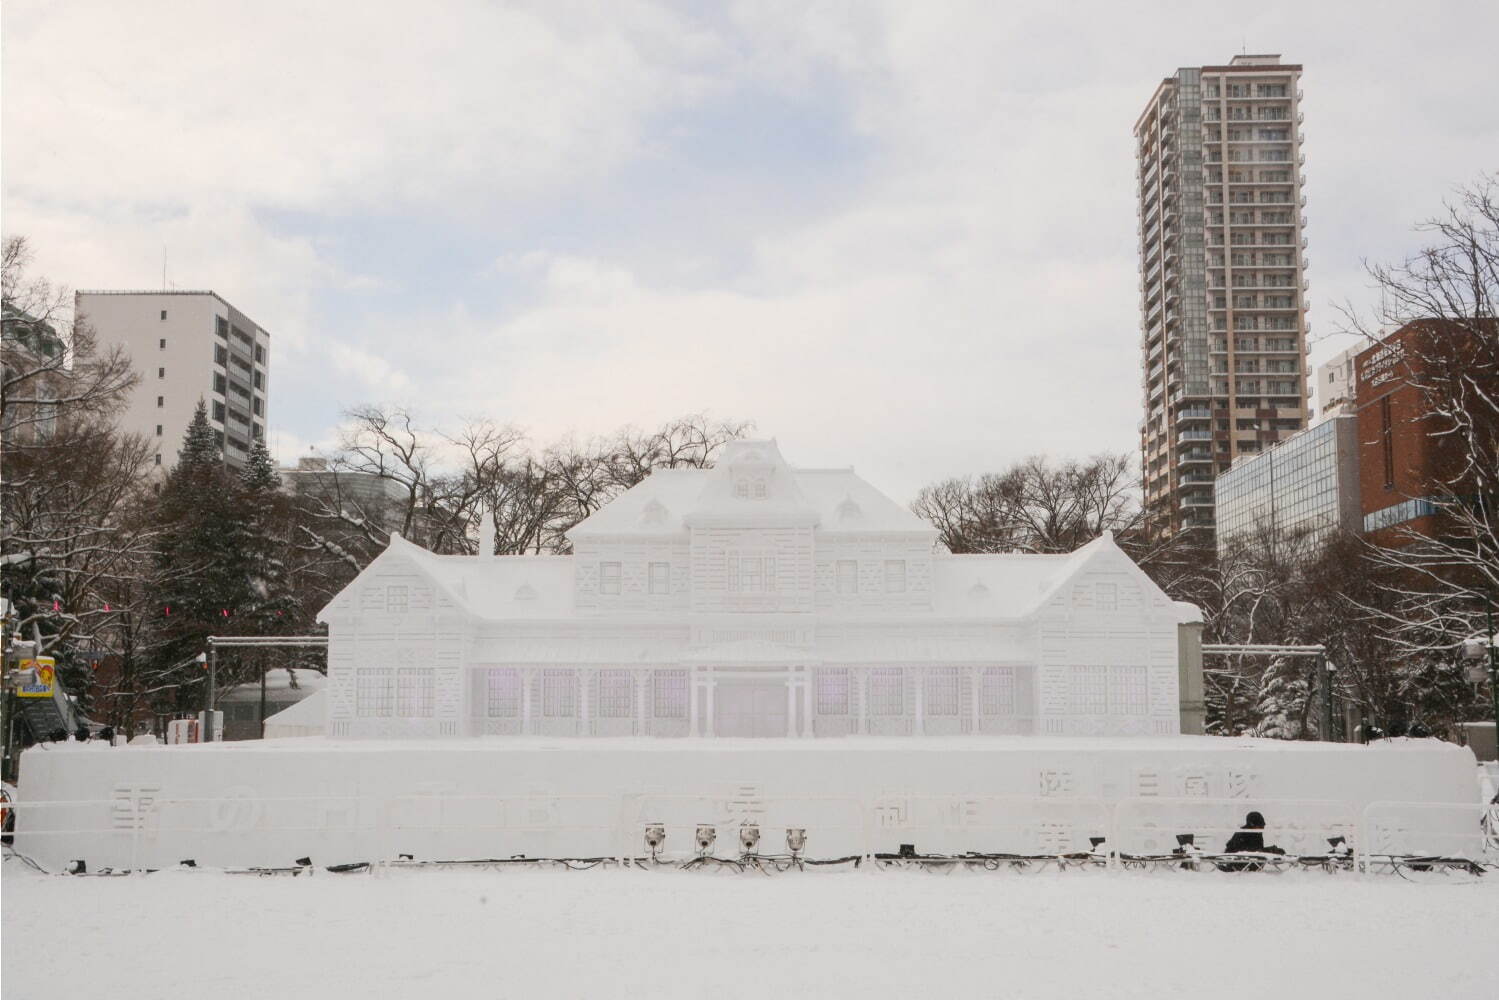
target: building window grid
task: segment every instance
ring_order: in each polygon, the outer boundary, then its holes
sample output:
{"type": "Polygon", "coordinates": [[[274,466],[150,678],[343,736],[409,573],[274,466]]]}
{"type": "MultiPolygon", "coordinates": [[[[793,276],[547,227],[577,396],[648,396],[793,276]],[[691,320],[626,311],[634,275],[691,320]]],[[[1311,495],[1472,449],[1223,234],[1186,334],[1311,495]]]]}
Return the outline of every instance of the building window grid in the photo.
{"type": "Polygon", "coordinates": [[[648,567],[648,592],[652,595],[664,595],[669,592],[670,576],[669,562],[649,562],[648,567]]]}
{"type": "Polygon", "coordinates": [[[632,718],[635,713],[635,680],[633,672],[627,669],[612,668],[599,670],[598,681],[599,701],[598,710],[600,718],[632,718]]]}
{"type": "Polygon", "coordinates": [[[869,714],[873,716],[899,716],[905,713],[904,669],[899,667],[880,667],[870,671],[868,679],[869,714]]]}
{"type": "Polygon", "coordinates": [[[1108,693],[1108,666],[1097,666],[1074,665],[1069,668],[1069,711],[1075,715],[1102,715],[1107,713],[1108,693]]]}
{"type": "Polygon", "coordinates": [[[387,588],[386,601],[386,607],[387,613],[398,614],[405,614],[409,607],[409,588],[405,586],[398,586],[394,585],[387,588]]]}
{"type": "Polygon", "coordinates": [[[1145,666],[1125,665],[1111,667],[1109,701],[1110,707],[1116,714],[1137,715],[1147,714],[1149,708],[1147,672],[1145,666]]]}
{"type": "Polygon", "coordinates": [[[847,668],[834,668],[824,667],[818,669],[816,676],[816,697],[817,711],[819,715],[849,715],[850,699],[849,672],[847,668]]]}
{"type": "Polygon", "coordinates": [[[576,712],[578,687],[576,671],[571,668],[543,669],[542,684],[542,700],[543,716],[547,718],[573,718],[576,712]]]}
{"type": "Polygon", "coordinates": [[[659,719],[682,719],[688,716],[688,675],[686,670],[657,670],[653,672],[652,684],[653,716],[659,719]]]}
{"type": "Polygon", "coordinates": [[[1009,716],[1015,714],[1015,677],[1013,667],[985,667],[981,677],[981,713],[986,716],[1009,716]]]}
{"type": "Polygon", "coordinates": [[[486,707],[487,715],[492,718],[511,718],[519,716],[521,704],[521,691],[519,671],[513,668],[496,668],[490,670],[486,679],[486,707]]]}
{"type": "Polygon", "coordinates": [[[431,718],[434,710],[434,672],[432,667],[402,667],[397,672],[396,715],[405,718],[431,718]]]}
{"type": "Polygon", "coordinates": [[[923,694],[923,706],[924,714],[930,717],[949,717],[958,715],[960,708],[960,696],[959,671],[957,667],[928,667],[923,672],[924,689],[923,694]]]}
{"type": "Polygon", "coordinates": [[[356,671],[356,715],[361,718],[392,717],[395,708],[393,684],[393,672],[392,668],[366,667],[356,671]]]}

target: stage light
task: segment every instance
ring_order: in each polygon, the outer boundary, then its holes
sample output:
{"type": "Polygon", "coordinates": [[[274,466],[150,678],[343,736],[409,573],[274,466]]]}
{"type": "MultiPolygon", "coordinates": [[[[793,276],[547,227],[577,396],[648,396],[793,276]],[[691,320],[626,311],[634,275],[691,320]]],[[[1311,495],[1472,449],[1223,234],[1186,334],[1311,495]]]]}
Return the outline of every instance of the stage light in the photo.
{"type": "Polygon", "coordinates": [[[696,830],[696,842],[698,853],[703,856],[710,852],[716,840],[716,830],[714,826],[701,823],[696,830]]]}
{"type": "Polygon", "coordinates": [[[82,859],[76,859],[69,862],[65,868],[66,874],[78,875],[87,874],[87,868],[86,861],[82,859]]]}
{"type": "Polygon", "coordinates": [[[1089,837],[1090,848],[1094,851],[1098,850],[1100,846],[1106,842],[1106,837],[1089,837]]]}
{"type": "Polygon", "coordinates": [[[791,854],[795,856],[805,849],[807,838],[805,828],[786,828],[786,843],[791,854]]]}
{"type": "Polygon", "coordinates": [[[917,857],[915,844],[903,844],[899,844],[898,856],[901,858],[913,858],[917,857]]]}
{"type": "Polygon", "coordinates": [[[753,853],[760,839],[760,833],[758,825],[750,823],[742,826],[739,831],[739,841],[744,853],[748,854],[753,853]]]}
{"type": "Polygon", "coordinates": [[[312,861],[310,857],[304,857],[296,860],[295,864],[301,867],[312,867],[312,861]]]}
{"type": "Polygon", "coordinates": [[[194,859],[182,859],[179,863],[180,867],[193,868],[197,867],[194,859]]]}
{"type": "Polygon", "coordinates": [[[655,823],[646,825],[644,833],[644,841],[646,846],[651,852],[653,856],[660,851],[666,838],[666,830],[664,824],[655,823]]]}
{"type": "Polygon", "coordinates": [[[1176,834],[1176,840],[1180,848],[1187,848],[1195,845],[1195,834],[1176,834]]]}

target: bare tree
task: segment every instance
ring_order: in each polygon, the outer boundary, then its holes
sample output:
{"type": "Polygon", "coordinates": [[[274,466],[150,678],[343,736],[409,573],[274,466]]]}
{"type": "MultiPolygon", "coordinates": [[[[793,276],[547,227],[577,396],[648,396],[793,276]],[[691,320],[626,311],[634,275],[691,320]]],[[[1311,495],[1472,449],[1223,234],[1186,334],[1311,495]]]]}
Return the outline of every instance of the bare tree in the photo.
{"type": "Polygon", "coordinates": [[[940,541],[955,553],[1018,551],[1048,553],[1072,551],[1108,530],[1125,540],[1139,533],[1141,515],[1131,457],[1121,454],[1101,454],[1083,462],[1071,461],[1055,464],[1043,456],[1032,456],[999,473],[943,481],[920,490],[911,509],[937,527],[940,541]]]}
{"type": "Polygon", "coordinates": [[[3,319],[0,330],[0,425],[5,431],[7,449],[21,449],[42,445],[61,414],[75,421],[111,413],[123,405],[128,393],[140,381],[125,350],[117,345],[103,350],[85,317],[71,315],[71,293],[28,271],[34,255],[24,236],[11,236],[4,240],[0,279],[3,319]]]}

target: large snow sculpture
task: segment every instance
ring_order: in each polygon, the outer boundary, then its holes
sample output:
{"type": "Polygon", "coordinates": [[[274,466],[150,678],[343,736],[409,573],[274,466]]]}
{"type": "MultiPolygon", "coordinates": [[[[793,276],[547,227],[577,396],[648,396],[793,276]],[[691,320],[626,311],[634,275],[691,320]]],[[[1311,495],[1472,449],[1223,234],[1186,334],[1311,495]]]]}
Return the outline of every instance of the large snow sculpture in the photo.
{"type": "Polygon", "coordinates": [[[327,731],[331,736],[418,737],[500,734],[567,736],[808,736],[989,734],[1166,735],[1178,733],[1178,625],[1196,610],[1173,602],[1106,535],[1068,555],[952,555],[937,543],[934,528],[848,470],[789,467],[772,440],[730,443],[714,469],[660,470],[570,531],[574,556],[437,556],[398,538],[320,614],[330,631],[327,731]]]}

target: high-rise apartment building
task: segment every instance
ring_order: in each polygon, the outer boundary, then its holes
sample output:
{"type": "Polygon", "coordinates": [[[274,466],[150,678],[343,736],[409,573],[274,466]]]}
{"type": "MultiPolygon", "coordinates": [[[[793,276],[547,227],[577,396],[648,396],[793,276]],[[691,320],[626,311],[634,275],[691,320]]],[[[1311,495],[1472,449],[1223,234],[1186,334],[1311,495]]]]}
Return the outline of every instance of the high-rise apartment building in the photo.
{"type": "Polygon", "coordinates": [[[145,435],[157,444],[155,464],[167,469],[174,464],[199,400],[203,400],[227,463],[237,466],[245,462],[253,439],[264,437],[268,412],[269,333],[212,291],[82,291],[75,294],[75,315],[95,327],[100,345],[124,345],[141,378],[118,422],[124,429],[145,435]]]}
{"type": "Polygon", "coordinates": [[[1214,528],[1213,479],[1241,456],[1255,454],[1305,427],[1309,417],[1306,366],[1305,277],[1300,66],[1281,63],[1279,55],[1240,55],[1225,65],[1184,68],[1160,83],[1136,124],[1141,269],[1143,418],[1141,436],[1144,495],[1151,522],[1161,533],[1214,528]]]}

